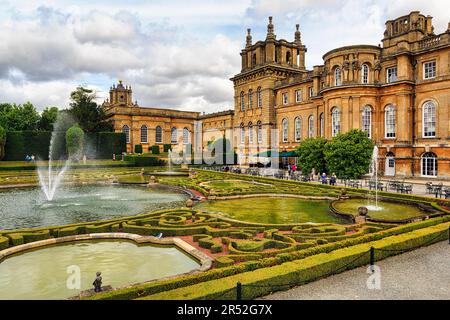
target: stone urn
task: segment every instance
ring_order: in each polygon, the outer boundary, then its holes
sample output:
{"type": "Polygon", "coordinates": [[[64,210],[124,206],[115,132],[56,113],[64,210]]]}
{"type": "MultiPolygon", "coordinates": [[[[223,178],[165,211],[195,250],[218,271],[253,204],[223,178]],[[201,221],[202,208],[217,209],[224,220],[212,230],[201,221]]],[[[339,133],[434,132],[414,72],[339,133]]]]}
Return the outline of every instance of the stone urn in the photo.
{"type": "Polygon", "coordinates": [[[140,175],[143,176],[145,171],[144,168],[141,168],[140,175]]]}
{"type": "Polygon", "coordinates": [[[347,190],[346,188],[342,188],[340,191],[340,194],[339,199],[348,199],[349,197],[347,195],[347,190]]]}
{"type": "Polygon", "coordinates": [[[194,201],[192,199],[188,199],[185,204],[187,208],[192,208],[194,204],[194,201]]]}
{"type": "Polygon", "coordinates": [[[368,208],[363,206],[358,208],[358,216],[355,217],[355,223],[359,224],[361,223],[365,223],[367,218],[368,212],[368,208]]]}
{"type": "Polygon", "coordinates": [[[367,216],[368,214],[368,208],[363,206],[361,207],[359,207],[358,210],[358,214],[361,216],[367,216]]]}
{"type": "Polygon", "coordinates": [[[155,176],[151,176],[149,180],[149,184],[154,184],[158,183],[158,181],[155,176]]]}

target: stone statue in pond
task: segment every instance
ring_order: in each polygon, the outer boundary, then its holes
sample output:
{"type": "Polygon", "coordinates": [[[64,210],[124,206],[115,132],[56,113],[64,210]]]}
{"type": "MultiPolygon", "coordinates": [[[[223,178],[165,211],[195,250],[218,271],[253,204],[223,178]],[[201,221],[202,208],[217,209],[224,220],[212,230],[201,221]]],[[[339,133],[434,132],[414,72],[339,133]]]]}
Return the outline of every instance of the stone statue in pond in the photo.
{"type": "Polygon", "coordinates": [[[102,281],[101,272],[97,272],[96,275],[96,277],[93,283],[95,293],[96,292],[101,292],[102,290],[101,285],[102,287],[102,281]]]}

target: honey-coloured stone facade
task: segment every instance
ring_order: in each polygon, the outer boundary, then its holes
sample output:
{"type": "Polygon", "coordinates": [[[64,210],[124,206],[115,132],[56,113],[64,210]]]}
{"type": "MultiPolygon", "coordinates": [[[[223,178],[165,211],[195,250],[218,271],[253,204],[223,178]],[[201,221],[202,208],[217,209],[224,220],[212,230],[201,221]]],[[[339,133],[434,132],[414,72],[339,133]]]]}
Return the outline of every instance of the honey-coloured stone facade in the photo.
{"type": "Polygon", "coordinates": [[[332,50],[323,56],[323,65],[315,66],[310,71],[305,68],[306,46],[302,43],[300,28],[297,24],[293,42],[276,38],[273,21],[270,16],[265,40],[253,43],[250,29],[247,30],[246,43],[240,54],[242,63],[241,71],[231,79],[234,85],[234,110],[206,115],[195,112],[186,112],[166,109],[142,108],[132,101],[131,87],[124,87],[121,83],[111,89],[110,99],[103,104],[113,119],[116,131],[122,131],[125,124],[130,128],[129,152],[135,144],[142,144],[146,147],[158,144],[172,143],[171,134],[174,127],[178,129],[179,139],[183,139],[183,130],[188,129],[190,142],[195,140],[194,147],[199,151],[222,134],[229,138],[244,164],[254,155],[266,150],[293,151],[305,138],[321,136],[331,140],[335,135],[354,129],[365,130],[379,147],[380,172],[386,176],[440,178],[450,178],[450,114],[450,26],[444,33],[436,34],[430,17],[415,11],[407,15],[387,22],[381,46],[363,45],[352,45],[332,50]],[[148,129],[148,143],[141,143],[141,129],[144,124],[148,129]],[[156,143],[156,126],[162,127],[162,142],[156,143]],[[192,132],[196,130],[201,132],[196,138],[192,132]]]}

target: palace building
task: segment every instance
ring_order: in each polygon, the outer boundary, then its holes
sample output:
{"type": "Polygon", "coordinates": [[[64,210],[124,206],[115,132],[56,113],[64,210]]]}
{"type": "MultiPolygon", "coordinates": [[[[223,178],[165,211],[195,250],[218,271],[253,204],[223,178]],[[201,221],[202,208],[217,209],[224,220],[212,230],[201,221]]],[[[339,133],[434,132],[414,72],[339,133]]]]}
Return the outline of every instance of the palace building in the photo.
{"type": "Polygon", "coordinates": [[[110,98],[104,104],[104,108],[112,116],[116,130],[127,133],[128,151],[132,151],[134,145],[141,144],[145,147],[170,143],[193,144],[197,150],[204,148],[208,143],[221,136],[228,137],[244,163],[251,162],[252,156],[271,150],[287,153],[294,150],[304,138],[321,136],[330,139],[339,134],[355,129],[366,131],[368,135],[379,146],[380,170],[385,176],[410,177],[429,177],[450,178],[450,27],[443,33],[435,33],[431,16],[426,16],[417,11],[387,22],[381,46],[365,45],[352,45],[332,50],[323,55],[323,64],[307,70],[305,66],[306,47],[302,42],[300,29],[297,24],[293,42],[282,39],[277,39],[272,17],[269,17],[266,40],[253,43],[250,29],[247,30],[246,45],[241,51],[242,67],[240,72],[231,79],[234,85],[234,110],[205,115],[199,113],[153,108],[143,108],[132,102],[132,90],[120,83],[110,89],[110,98]]]}

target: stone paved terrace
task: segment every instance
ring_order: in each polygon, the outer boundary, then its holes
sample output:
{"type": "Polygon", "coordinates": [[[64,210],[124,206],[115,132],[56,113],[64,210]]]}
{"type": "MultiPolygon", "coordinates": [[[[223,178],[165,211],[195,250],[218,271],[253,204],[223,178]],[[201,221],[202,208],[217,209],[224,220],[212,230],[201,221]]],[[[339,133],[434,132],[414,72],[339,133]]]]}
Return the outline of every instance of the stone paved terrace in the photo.
{"type": "Polygon", "coordinates": [[[450,245],[446,241],[377,262],[376,266],[380,267],[381,277],[381,290],[367,290],[366,282],[368,278],[367,267],[362,267],[282,292],[277,292],[261,299],[290,300],[415,300],[423,299],[428,300],[450,300],[450,245]]]}

